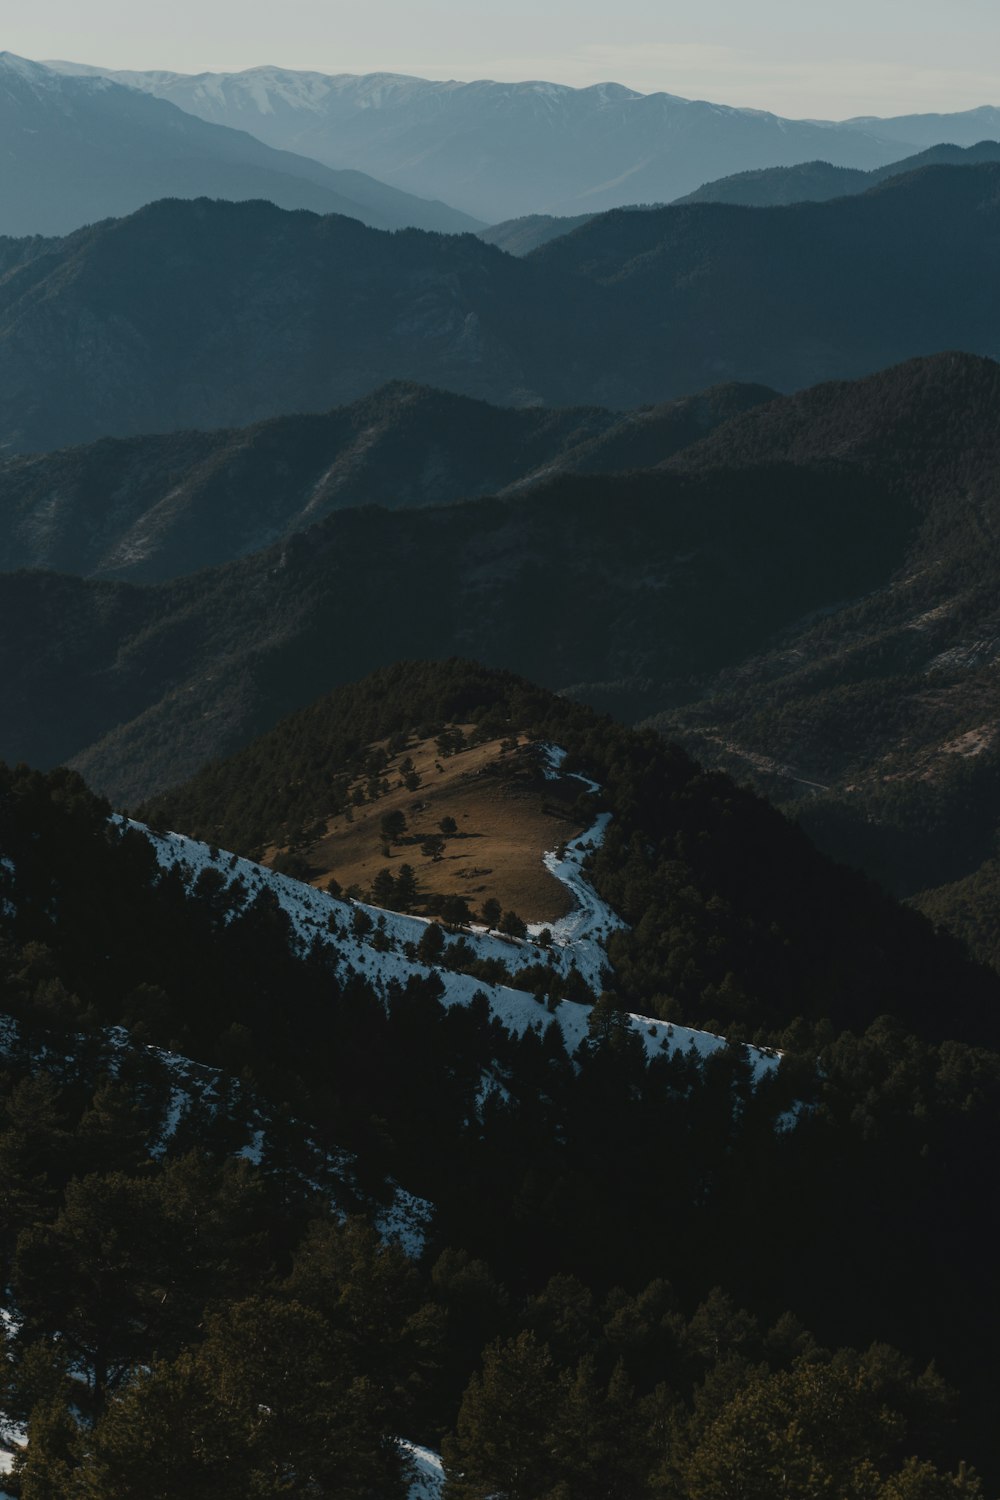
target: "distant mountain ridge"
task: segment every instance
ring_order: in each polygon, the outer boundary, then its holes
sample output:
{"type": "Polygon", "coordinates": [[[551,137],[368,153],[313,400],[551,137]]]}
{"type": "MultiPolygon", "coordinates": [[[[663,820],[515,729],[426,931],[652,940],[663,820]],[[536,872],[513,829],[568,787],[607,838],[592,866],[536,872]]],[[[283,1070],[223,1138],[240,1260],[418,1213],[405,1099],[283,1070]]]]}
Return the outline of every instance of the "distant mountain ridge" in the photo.
{"type": "MultiPolygon", "coordinates": [[[[881,167],[865,170],[834,166],[824,160],[742,173],[706,184],[680,199],[676,203],[723,202],[762,207],[810,201],[814,202],[861,193],[887,180],[928,166],[943,165],[972,165],[1000,160],[1000,140],[983,140],[966,147],[949,144],[936,144],[921,152],[881,167]]],[[[483,231],[484,238],[491,231],[483,231]]]]}
{"type": "MultiPolygon", "coordinates": [[[[789,166],[756,169],[707,183],[669,205],[622,205],[638,212],[693,203],[731,203],[745,206],[770,207],[805,202],[817,202],[862,193],[887,180],[930,165],[969,165],[1000,160],[1000,141],[983,141],[967,148],[939,144],[925,151],[879,168],[868,170],[834,166],[826,161],[812,161],[789,166]]],[[[501,222],[478,232],[482,240],[521,257],[589,223],[599,215],[585,214],[574,216],[533,215],[501,222]]]]}
{"type": "MultiPolygon", "coordinates": [[[[1000,134],[1000,110],[989,106],[956,115],[824,122],[784,119],[768,112],[680,98],[668,93],[643,94],[612,82],[579,89],[547,82],[433,81],[393,74],[333,75],[263,66],[238,73],[103,72],[211,121],[248,130],[270,144],[303,153],[332,166],[358,168],[412,192],[445,200],[490,223],[529,214],[575,215],[638,202],[669,202],[713,179],[747,170],[821,159],[844,167],[873,168],[945,139],[964,146],[1000,134]]],[[[55,66],[83,74],[103,71],[77,64],[56,62],[55,66]]]]}
{"type": "Polygon", "coordinates": [[[319,416],[280,417],[248,429],[102,440],[84,448],[0,460],[0,570],[34,567],[138,581],[155,581],[230,561],[310,526],[334,510],[375,503],[391,509],[440,504],[524,487],[556,472],[595,472],[652,467],[742,410],[777,394],[762,387],[729,386],[625,415],[598,408],[505,408],[398,382],[347,407],[319,416]]]}
{"type": "Polygon", "coordinates": [[[832,378],[853,378],[907,358],[959,347],[986,356],[1000,355],[1000,318],[994,270],[1000,248],[1000,163],[969,167],[927,167],[851,198],[767,210],[708,203],[605,215],[519,261],[469,235],[384,234],[346,218],[290,214],[261,203],[164,202],[58,241],[0,241],[0,440],[19,452],[176,428],[240,426],[288,412],[322,410],[354,400],[397,378],[507,405],[596,406],[630,409],[730,381],[790,390],[832,378]]]}
{"type": "Polygon", "coordinates": [[[0,236],[65,234],[96,221],[128,214],[152,201],[166,197],[242,199],[264,199],[284,208],[344,214],[377,228],[419,227],[456,233],[477,228],[477,222],[442,203],[429,202],[386,185],[359,171],[335,171],[309,158],[267,146],[253,135],[201,120],[168,102],[102,77],[72,76],[0,51],[0,236]]]}

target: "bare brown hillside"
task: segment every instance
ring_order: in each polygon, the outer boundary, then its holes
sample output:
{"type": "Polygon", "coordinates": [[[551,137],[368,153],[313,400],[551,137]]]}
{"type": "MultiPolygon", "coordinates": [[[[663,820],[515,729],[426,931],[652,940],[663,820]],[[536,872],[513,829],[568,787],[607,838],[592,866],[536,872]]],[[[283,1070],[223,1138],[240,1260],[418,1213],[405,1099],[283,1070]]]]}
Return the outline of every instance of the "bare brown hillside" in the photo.
{"type": "MultiPolygon", "coordinates": [[[[350,812],[326,818],[324,835],[294,853],[271,846],[263,862],[282,865],[321,888],[333,877],[345,891],[369,898],[379,872],[387,869],[397,879],[402,865],[411,866],[417,883],[416,910],[433,910],[441,898],[462,896],[476,917],[490,898],[529,921],[552,922],[566,913],[572,903],[564,887],[544,868],[543,855],[579,834],[584,826],[575,810],[581,785],[572,778],[547,779],[543,771],[537,745],[522,735],[482,742],[447,753],[439,736],[410,742],[390,760],[378,782],[359,779],[352,784],[350,812]],[[399,831],[387,832],[386,819],[404,819],[399,831]]],[[[459,742],[473,726],[452,726],[442,732],[459,742]]]]}

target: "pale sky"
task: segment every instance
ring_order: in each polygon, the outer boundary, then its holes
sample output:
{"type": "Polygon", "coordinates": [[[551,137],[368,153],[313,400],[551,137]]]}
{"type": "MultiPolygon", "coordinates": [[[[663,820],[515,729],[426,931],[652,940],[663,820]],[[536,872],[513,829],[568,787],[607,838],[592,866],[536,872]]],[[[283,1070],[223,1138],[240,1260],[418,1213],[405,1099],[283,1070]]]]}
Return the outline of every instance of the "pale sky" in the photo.
{"type": "Polygon", "coordinates": [[[330,0],[156,0],[34,0],[0,0],[0,47],[34,59],[60,58],[118,68],[230,71],[265,63],[328,72],[405,72],[433,78],[545,79],[577,86],[613,79],[644,92],[658,90],[800,117],[840,118],[855,115],[959,110],[1000,100],[1000,2],[991,0],[748,0],[539,0],[330,0]]]}

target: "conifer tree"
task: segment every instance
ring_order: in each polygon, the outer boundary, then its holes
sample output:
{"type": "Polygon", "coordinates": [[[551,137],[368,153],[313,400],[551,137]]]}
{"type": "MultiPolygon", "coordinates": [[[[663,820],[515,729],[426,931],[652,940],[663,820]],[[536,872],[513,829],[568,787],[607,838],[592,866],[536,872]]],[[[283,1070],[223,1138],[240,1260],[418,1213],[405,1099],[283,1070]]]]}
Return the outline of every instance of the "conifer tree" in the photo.
{"type": "Polygon", "coordinates": [[[489,898],[483,903],[482,910],[483,919],[487,927],[493,929],[497,927],[502,917],[502,908],[500,902],[495,898],[489,898]]]}
{"type": "Polygon", "coordinates": [[[411,909],[417,898],[418,890],[415,875],[411,865],[404,862],[400,866],[396,879],[396,889],[395,898],[399,909],[405,912],[411,909]]]}
{"type": "Polygon", "coordinates": [[[385,907],[392,907],[397,899],[397,880],[388,868],[383,868],[377,873],[372,882],[372,900],[377,905],[385,907]]]}
{"type": "Polygon", "coordinates": [[[537,1344],[534,1334],[525,1331],[512,1340],[494,1343],[484,1353],[482,1370],[469,1382],[459,1410],[455,1432],[442,1445],[447,1477],[443,1500],[483,1500],[500,1494],[507,1500],[542,1500],[560,1478],[555,1454],[554,1421],[559,1389],[558,1374],[546,1346],[537,1344]]]}
{"type": "Polygon", "coordinates": [[[0,1242],[9,1273],[9,1261],[17,1234],[22,1229],[53,1216],[58,1202],[60,1178],[70,1171],[70,1143],[58,1085],[49,1073],[40,1071],[17,1082],[6,1102],[0,1138],[0,1199],[4,1210],[0,1218],[0,1242]]]}
{"type": "Polygon", "coordinates": [[[64,1207],[51,1227],[39,1225],[23,1232],[17,1246],[14,1280],[29,1331],[58,1336],[88,1373],[95,1409],[100,1411],[107,1394],[134,1361],[148,1353],[165,1306],[162,1251],[164,1238],[162,1213],[155,1184],[116,1174],[76,1179],[67,1186],[64,1207]]]}
{"type": "Polygon", "coordinates": [[[433,966],[439,963],[444,953],[446,944],[443,932],[439,924],[435,922],[429,922],[426,927],[417,946],[417,955],[421,963],[433,966]]]}
{"type": "Polygon", "coordinates": [[[407,820],[405,814],[398,808],[384,813],[380,820],[380,828],[383,836],[394,843],[398,843],[407,830],[407,820]]]}
{"type": "Polygon", "coordinates": [[[16,1457],[13,1470],[22,1500],[66,1500],[76,1493],[81,1432],[64,1400],[54,1399],[42,1403],[32,1412],[28,1427],[28,1444],[16,1457]]]}

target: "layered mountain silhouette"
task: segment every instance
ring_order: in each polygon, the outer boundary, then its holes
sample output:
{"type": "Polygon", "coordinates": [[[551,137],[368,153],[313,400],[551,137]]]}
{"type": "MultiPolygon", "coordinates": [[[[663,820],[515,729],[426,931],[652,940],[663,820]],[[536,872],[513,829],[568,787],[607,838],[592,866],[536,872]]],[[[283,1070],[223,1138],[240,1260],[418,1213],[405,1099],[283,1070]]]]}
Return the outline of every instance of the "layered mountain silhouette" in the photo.
{"type": "MultiPolygon", "coordinates": [[[[964,879],[991,858],[1000,814],[996,745],[1000,715],[993,663],[1000,635],[996,533],[1000,372],[994,362],[944,354],[852,383],[839,383],[768,402],[731,419],[651,472],[553,475],[523,490],[441,507],[390,511],[381,505],[335,511],[303,533],[221,567],[149,588],[28,571],[0,577],[0,756],[48,764],[72,759],[102,789],[129,800],[182,778],[330,687],[409,653],[435,658],[459,653],[511,667],[626,719],[652,718],[660,731],[749,778],[799,815],[825,848],[868,869],[905,896],[964,879]]],[[[390,474],[401,447],[390,423],[372,478],[390,474]]],[[[620,428],[590,439],[611,463],[620,428]]],[[[413,394],[412,411],[427,410],[442,398],[413,394]]]]}
{"type": "Polygon", "coordinates": [[[441,198],[488,222],[537,213],[562,215],[598,212],[626,203],[670,201],[710,180],[737,172],[822,159],[839,166],[868,169],[944,140],[966,145],[1000,134],[1000,111],[988,107],[956,115],[842,122],[790,121],[769,113],[658,93],[645,95],[611,82],[580,89],[539,81],[517,83],[436,81],[384,73],[360,76],[291,71],[268,66],[233,74],[117,73],[110,76],[159,96],[206,120],[249,131],[273,145],[305,154],[334,167],[355,167],[411,192],[441,198]]]}
{"type": "MultiPolygon", "coordinates": [[[[765,207],[857,195],[893,177],[931,165],[973,165],[979,162],[1000,160],[1000,141],[983,141],[967,148],[940,144],[918,154],[870,171],[832,165],[824,160],[743,172],[705,184],[674,202],[678,203],[715,202],[765,207]]],[[[597,218],[596,214],[572,216],[533,215],[502,222],[479,232],[483,240],[516,255],[525,255],[597,218]]]]}
{"type": "MultiPolygon", "coordinates": [[[[949,144],[937,144],[921,152],[893,163],[866,171],[833,165],[826,161],[814,161],[741,173],[705,184],[676,202],[720,202],[762,207],[809,201],[821,201],[862,193],[888,179],[935,165],[969,165],[1000,160],[1000,141],[984,140],[966,147],[949,144]]],[[[566,225],[567,230],[577,227],[574,220],[566,225]]]]}
{"type": "MultiPolygon", "coordinates": [[[[1000,813],[1000,702],[995,669],[1000,643],[998,519],[1000,507],[1000,368],[991,362],[956,354],[910,364],[863,382],[819,387],[737,419],[669,463],[709,475],[734,467],[746,476],[776,459],[837,469],[844,484],[872,482],[913,506],[918,522],[902,565],[873,590],[844,594],[777,635],[763,654],[752,648],[702,688],[695,698],[654,720],[664,733],[681,738],[702,757],[740,770],[773,798],[794,811],[823,846],[849,862],[862,865],[900,895],[915,897],[935,886],[964,881],[994,859],[1000,813]]],[[[984,877],[946,903],[988,960],[1000,962],[1000,943],[993,923],[984,921],[997,885],[984,877]]],[[[861,550],[880,545],[892,511],[883,504],[873,509],[855,536],[861,550]]]]}
{"type": "Polygon", "coordinates": [[[0,235],[63,235],[85,224],[130,213],[147,203],[166,197],[268,200],[284,208],[344,214],[381,229],[414,226],[450,232],[475,229],[476,221],[442,203],[430,202],[379,182],[361,171],[335,171],[313,160],[268,146],[248,133],[203,121],[173,104],[101,77],[72,77],[5,52],[0,54],[0,235]]]}
{"type": "Polygon", "coordinates": [[[400,377],[508,405],[600,405],[628,409],[733,380],[790,390],[828,378],[854,378],[908,357],[959,347],[988,356],[1000,353],[1000,319],[994,270],[1000,237],[1000,163],[927,168],[850,198],[764,210],[712,203],[606,214],[521,261],[469,236],[379,233],[347,218],[290,214],[268,205],[166,201],[59,241],[0,241],[0,438],[19,451],[47,449],[110,435],[245,424],[292,411],[324,410],[400,377]]]}
{"type": "Polygon", "coordinates": [[[573,216],[539,215],[527,215],[504,221],[480,231],[479,236],[485,243],[495,245],[509,254],[523,256],[591,221],[596,216],[590,213],[573,216]]]}
{"type": "Polygon", "coordinates": [[[525,487],[557,472],[594,472],[649,468],[737,413],[776,394],[762,387],[732,385],[624,415],[599,408],[501,408],[426,388],[396,383],[359,402],[323,415],[281,417],[243,429],[100,440],[88,446],[0,460],[0,569],[39,568],[152,582],[231,560],[306,528],[336,509],[375,503],[393,509],[437,504],[525,487]]]}
{"type": "Polygon", "coordinates": [[[807,467],[773,466],[763,470],[696,475],[560,476],[520,498],[488,498],[446,507],[389,512],[377,506],[338,512],[291,540],[217,569],[146,589],[38,572],[0,574],[0,758],[49,765],[71,759],[96,786],[127,802],[192,773],[210,756],[231,750],[325,689],[410,653],[432,658],[459,654],[528,672],[538,681],[633,718],[695,695],[701,683],[830,600],[869,593],[901,565],[915,520],[904,498],[893,502],[878,486],[807,467]],[[874,509],[885,512],[880,534],[862,552],[856,538],[874,509]]]}

